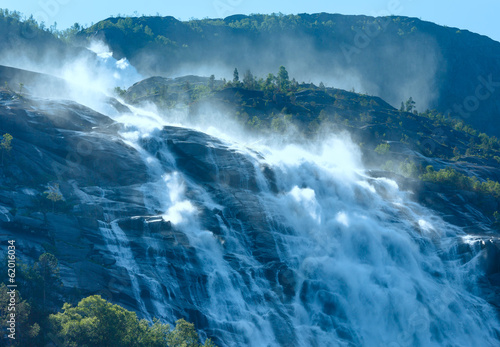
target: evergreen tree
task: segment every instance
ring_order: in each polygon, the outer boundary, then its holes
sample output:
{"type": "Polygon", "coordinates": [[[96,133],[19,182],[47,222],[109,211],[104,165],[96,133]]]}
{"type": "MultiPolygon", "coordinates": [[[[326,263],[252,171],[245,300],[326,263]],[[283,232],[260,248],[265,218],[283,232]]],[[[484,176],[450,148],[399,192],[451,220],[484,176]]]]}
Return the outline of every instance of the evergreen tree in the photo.
{"type": "Polygon", "coordinates": [[[252,89],[254,88],[255,80],[253,75],[250,70],[247,70],[244,76],[243,81],[244,87],[248,89],[252,89]]]}
{"type": "MultiPolygon", "coordinates": [[[[11,297],[10,290],[3,282],[0,286],[0,327],[3,329],[9,328],[10,324],[9,322],[11,313],[15,313],[15,339],[11,339],[11,345],[16,346],[31,346],[35,345],[35,339],[38,335],[41,327],[36,323],[31,323],[30,318],[31,306],[26,301],[22,299],[18,290],[15,290],[15,311],[12,310],[12,306],[9,306],[11,297]]],[[[4,330],[9,334],[10,334],[10,330],[4,330]]]]}
{"type": "Polygon", "coordinates": [[[289,76],[287,71],[285,67],[284,66],[280,66],[277,78],[278,80],[278,86],[281,91],[287,90],[289,83],[289,76]]]}
{"type": "Polygon", "coordinates": [[[209,79],[209,85],[208,83],[210,90],[214,91],[212,90],[214,90],[215,82],[215,76],[212,74],[209,79]]]}
{"type": "Polygon", "coordinates": [[[34,266],[35,270],[39,275],[41,279],[41,288],[43,296],[43,310],[46,310],[47,298],[52,296],[54,287],[60,284],[58,261],[54,255],[50,253],[43,253],[39,258],[37,264],[36,262],[34,266]]]}
{"type": "Polygon", "coordinates": [[[411,96],[406,102],[405,107],[406,105],[406,112],[412,112],[414,110],[415,106],[416,103],[413,100],[411,96]]]}
{"type": "Polygon", "coordinates": [[[55,312],[61,305],[60,299],[62,284],[59,275],[58,261],[54,255],[44,252],[32,266],[27,265],[19,261],[16,265],[16,283],[20,289],[30,308],[28,324],[34,330],[30,332],[30,338],[36,339],[37,343],[27,344],[21,344],[27,346],[44,346],[46,343],[42,343],[50,332],[48,328],[48,318],[49,314],[55,312]]]}
{"type": "Polygon", "coordinates": [[[275,89],[276,85],[275,86],[276,78],[272,73],[269,73],[264,82],[263,89],[266,91],[272,91],[275,89]]]}
{"type": "Polygon", "coordinates": [[[237,68],[235,68],[233,74],[233,83],[238,84],[239,82],[239,73],[237,68]]]}

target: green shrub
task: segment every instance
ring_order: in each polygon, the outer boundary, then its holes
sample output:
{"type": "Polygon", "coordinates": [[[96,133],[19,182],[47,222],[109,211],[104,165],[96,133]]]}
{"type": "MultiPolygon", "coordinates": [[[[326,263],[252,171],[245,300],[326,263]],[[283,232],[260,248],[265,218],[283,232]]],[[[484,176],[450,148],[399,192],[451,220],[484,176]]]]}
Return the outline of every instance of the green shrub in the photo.
{"type": "Polygon", "coordinates": [[[420,178],[425,181],[429,181],[453,186],[459,189],[478,192],[483,194],[492,195],[496,197],[500,197],[500,183],[488,179],[485,181],[481,182],[474,176],[470,177],[460,173],[454,169],[448,168],[437,171],[436,172],[432,166],[427,166],[426,171],[420,178]]]}
{"type": "Polygon", "coordinates": [[[379,144],[375,149],[375,152],[380,155],[384,155],[388,153],[390,149],[390,145],[387,143],[381,143],[383,144],[379,144]]]}
{"type": "Polygon", "coordinates": [[[216,347],[209,339],[202,345],[193,324],[181,319],[177,321],[175,329],[171,330],[169,324],[163,324],[156,320],[151,324],[145,319],[139,320],[136,314],[121,307],[108,302],[96,294],[81,300],[76,307],[66,303],[63,307],[63,312],[50,315],[49,320],[51,324],[51,328],[60,340],[64,342],[64,346],[77,346],[82,347],[89,346],[120,346],[185,347],[216,347]]]}

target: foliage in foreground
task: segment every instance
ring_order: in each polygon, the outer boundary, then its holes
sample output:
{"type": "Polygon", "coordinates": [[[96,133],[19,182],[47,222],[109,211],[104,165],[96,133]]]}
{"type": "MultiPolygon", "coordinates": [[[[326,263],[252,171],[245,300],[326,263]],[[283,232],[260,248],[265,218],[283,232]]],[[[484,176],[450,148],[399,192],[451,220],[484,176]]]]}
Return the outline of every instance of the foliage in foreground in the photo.
{"type": "MultiPolygon", "coordinates": [[[[202,345],[193,324],[181,319],[176,322],[176,327],[172,330],[168,324],[163,324],[157,320],[150,322],[144,319],[139,320],[135,312],[129,311],[118,305],[111,304],[99,296],[92,296],[82,299],[75,307],[67,303],[63,305],[62,312],[57,313],[62,304],[61,282],[57,257],[50,253],[43,253],[33,265],[27,265],[18,260],[16,267],[16,280],[21,292],[16,290],[16,339],[8,342],[13,346],[45,346],[52,343],[58,346],[119,346],[184,347],[216,347],[209,338],[202,345]]],[[[9,311],[11,295],[7,286],[3,282],[0,286],[0,329],[6,329],[8,324],[9,311]]],[[[6,336],[1,336],[0,345],[7,342],[6,336]]],[[[7,257],[3,261],[7,265],[7,257]]]]}
{"type": "Polygon", "coordinates": [[[52,329],[58,338],[67,346],[77,346],[81,347],[90,346],[144,346],[195,347],[211,347],[216,346],[208,339],[203,345],[199,343],[199,337],[193,324],[181,319],[177,321],[175,329],[171,330],[169,325],[163,324],[156,320],[151,324],[145,319],[139,320],[136,314],[121,307],[108,302],[96,294],[81,300],[75,308],[66,303],[63,307],[63,312],[51,315],[49,319],[52,329]]]}

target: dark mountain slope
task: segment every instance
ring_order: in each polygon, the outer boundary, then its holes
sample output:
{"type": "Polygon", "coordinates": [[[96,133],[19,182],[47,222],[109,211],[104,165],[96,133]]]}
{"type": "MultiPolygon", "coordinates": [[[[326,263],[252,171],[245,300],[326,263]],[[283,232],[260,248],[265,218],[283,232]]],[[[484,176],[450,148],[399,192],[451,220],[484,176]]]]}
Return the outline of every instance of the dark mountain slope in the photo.
{"type": "Polygon", "coordinates": [[[420,109],[435,108],[442,112],[450,111],[456,116],[465,119],[477,128],[494,135],[500,134],[498,94],[500,43],[465,30],[440,26],[414,18],[351,16],[321,13],[321,14],[232,16],[224,19],[210,19],[182,22],[170,17],[109,18],[85,30],[79,37],[104,39],[110,46],[118,59],[125,56],[145,75],[175,76],[185,71],[228,76],[236,66],[243,72],[247,69],[260,76],[283,65],[299,80],[312,80],[347,89],[355,88],[381,97],[397,107],[412,95],[420,109]]]}

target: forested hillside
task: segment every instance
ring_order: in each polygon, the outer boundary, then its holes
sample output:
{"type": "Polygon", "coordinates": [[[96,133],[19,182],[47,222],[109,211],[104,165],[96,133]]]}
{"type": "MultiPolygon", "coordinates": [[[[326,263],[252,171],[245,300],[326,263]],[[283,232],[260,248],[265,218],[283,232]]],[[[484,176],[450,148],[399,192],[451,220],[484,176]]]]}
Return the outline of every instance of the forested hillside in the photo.
{"type": "Polygon", "coordinates": [[[500,53],[500,44],[484,36],[455,28],[444,27],[414,18],[353,16],[319,13],[321,14],[232,16],[224,19],[209,19],[181,22],[172,17],[108,18],[76,34],[80,38],[101,39],[108,43],[117,58],[127,57],[146,77],[156,75],[171,77],[189,73],[227,77],[232,68],[237,67],[243,72],[249,70],[256,75],[263,75],[284,65],[298,81],[324,82],[328,86],[358,91],[381,97],[396,107],[411,96],[419,106],[419,111],[433,109],[459,117],[490,135],[499,135],[498,92],[500,69],[497,58],[500,53]]]}

